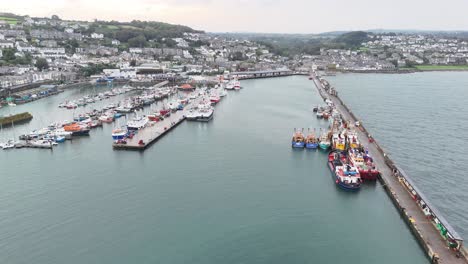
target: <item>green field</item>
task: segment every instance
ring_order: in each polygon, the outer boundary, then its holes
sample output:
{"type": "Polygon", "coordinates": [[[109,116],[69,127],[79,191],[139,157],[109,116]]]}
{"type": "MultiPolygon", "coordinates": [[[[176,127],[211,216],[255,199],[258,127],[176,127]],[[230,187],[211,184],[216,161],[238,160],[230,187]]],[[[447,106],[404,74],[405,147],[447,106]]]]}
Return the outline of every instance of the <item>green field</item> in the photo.
{"type": "Polygon", "coordinates": [[[142,29],[134,26],[128,25],[121,25],[121,28],[127,29],[140,30],[142,29]]]}
{"type": "Polygon", "coordinates": [[[468,65],[418,65],[414,67],[417,69],[423,71],[428,70],[426,71],[437,70],[468,70],[468,65]]]}
{"type": "Polygon", "coordinates": [[[8,17],[4,17],[0,16],[0,20],[5,21],[10,24],[17,24],[18,20],[19,19],[8,17]]]}
{"type": "Polygon", "coordinates": [[[118,26],[114,25],[107,25],[106,27],[111,30],[117,30],[120,28],[118,26]]]}

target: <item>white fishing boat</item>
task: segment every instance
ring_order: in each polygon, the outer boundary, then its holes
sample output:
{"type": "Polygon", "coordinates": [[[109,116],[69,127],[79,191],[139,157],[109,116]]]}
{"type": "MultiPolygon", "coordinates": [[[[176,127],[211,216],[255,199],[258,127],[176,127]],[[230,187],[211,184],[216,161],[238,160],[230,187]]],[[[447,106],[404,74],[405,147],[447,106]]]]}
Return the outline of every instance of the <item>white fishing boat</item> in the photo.
{"type": "Polygon", "coordinates": [[[127,129],[130,130],[138,130],[145,127],[146,126],[148,122],[148,118],[146,117],[138,117],[138,116],[133,119],[127,122],[127,129]]]}
{"type": "Polygon", "coordinates": [[[226,90],[224,89],[219,89],[219,92],[218,93],[220,97],[223,97],[227,95],[228,94],[226,90]]]}
{"type": "Polygon", "coordinates": [[[189,121],[196,121],[200,116],[200,115],[199,111],[195,109],[191,109],[186,115],[186,120],[189,121]]]}
{"type": "Polygon", "coordinates": [[[198,106],[198,112],[199,114],[196,120],[196,121],[207,122],[213,119],[214,113],[214,108],[208,103],[203,103],[198,106]]]}
{"type": "Polygon", "coordinates": [[[31,146],[39,148],[52,148],[52,143],[50,141],[46,140],[33,140],[29,142],[31,145],[31,146]]]}

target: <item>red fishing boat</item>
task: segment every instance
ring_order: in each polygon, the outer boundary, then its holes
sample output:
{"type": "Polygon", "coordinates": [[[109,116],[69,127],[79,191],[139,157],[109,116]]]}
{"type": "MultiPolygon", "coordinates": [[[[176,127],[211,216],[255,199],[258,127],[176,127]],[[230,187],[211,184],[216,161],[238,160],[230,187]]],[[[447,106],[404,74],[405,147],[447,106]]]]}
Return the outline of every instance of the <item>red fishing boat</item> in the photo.
{"type": "Polygon", "coordinates": [[[367,180],[376,180],[380,173],[376,168],[372,158],[368,153],[359,148],[350,148],[348,151],[349,160],[351,161],[354,166],[358,168],[360,174],[362,179],[367,180]]]}

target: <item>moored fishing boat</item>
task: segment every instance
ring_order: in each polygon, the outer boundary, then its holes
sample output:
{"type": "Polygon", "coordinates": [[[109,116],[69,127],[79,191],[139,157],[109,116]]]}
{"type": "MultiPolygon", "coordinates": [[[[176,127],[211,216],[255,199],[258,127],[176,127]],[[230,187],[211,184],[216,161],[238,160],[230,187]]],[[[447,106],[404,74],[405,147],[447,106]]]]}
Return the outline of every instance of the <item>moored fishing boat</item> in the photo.
{"type": "Polygon", "coordinates": [[[213,119],[214,113],[214,108],[208,103],[203,103],[198,106],[198,115],[196,119],[196,121],[205,122],[207,122],[213,119]]]}
{"type": "Polygon", "coordinates": [[[240,90],[241,88],[240,82],[236,79],[234,81],[234,90],[240,90]]]}
{"type": "Polygon", "coordinates": [[[119,129],[114,129],[112,132],[112,137],[114,141],[116,140],[120,140],[124,139],[127,133],[127,132],[123,130],[118,128],[119,129]]]}
{"type": "Polygon", "coordinates": [[[161,114],[159,113],[153,113],[155,114],[151,114],[147,115],[147,116],[149,120],[150,121],[155,122],[159,122],[161,119],[161,114]]]}
{"type": "Polygon", "coordinates": [[[370,155],[364,151],[360,148],[353,148],[348,150],[349,159],[352,164],[356,167],[358,168],[361,178],[365,180],[376,180],[380,173],[376,168],[376,167],[373,161],[372,157],[368,156],[370,155]]]}
{"type": "Polygon", "coordinates": [[[227,95],[227,93],[225,89],[220,89],[219,94],[220,97],[223,97],[227,95]]]}
{"type": "Polygon", "coordinates": [[[346,149],[346,141],[345,137],[342,133],[336,132],[338,133],[334,133],[332,137],[332,147],[334,150],[338,150],[343,151],[346,149]]]}
{"type": "Polygon", "coordinates": [[[80,136],[89,135],[89,133],[90,129],[84,126],[80,125],[76,123],[71,123],[73,124],[66,125],[63,127],[64,131],[71,132],[73,136],[80,136]]]}
{"type": "Polygon", "coordinates": [[[148,118],[146,117],[138,117],[138,116],[133,119],[127,122],[127,129],[130,130],[138,130],[143,128],[147,125],[148,121],[148,118]]]}
{"type": "Polygon", "coordinates": [[[359,148],[360,146],[360,144],[356,133],[351,131],[348,131],[346,136],[347,138],[348,147],[351,148],[359,148]]]}
{"type": "Polygon", "coordinates": [[[199,118],[200,114],[197,109],[192,109],[188,111],[186,115],[186,120],[189,121],[195,121],[199,118]]]}
{"type": "Polygon", "coordinates": [[[159,112],[161,116],[166,117],[170,116],[171,113],[169,109],[164,109],[166,108],[162,109],[159,111],[159,112]]]}
{"type": "Polygon", "coordinates": [[[319,109],[316,114],[316,117],[320,119],[321,118],[323,118],[323,111],[320,109],[319,109]]]}
{"type": "Polygon", "coordinates": [[[226,85],[225,89],[228,90],[234,90],[234,87],[235,85],[233,81],[229,81],[226,85]]]}
{"type": "Polygon", "coordinates": [[[324,132],[324,133],[321,134],[319,142],[319,147],[324,150],[326,150],[330,148],[331,143],[328,137],[328,134],[324,132]]]}
{"type": "Polygon", "coordinates": [[[318,141],[315,135],[315,133],[309,133],[306,138],[305,141],[305,147],[308,149],[317,149],[318,147],[318,141]]]}
{"type": "Polygon", "coordinates": [[[209,98],[209,99],[212,104],[216,104],[220,101],[220,97],[216,94],[211,94],[209,98]]]}
{"type": "Polygon", "coordinates": [[[361,179],[358,169],[354,166],[346,161],[346,156],[340,151],[333,151],[329,153],[328,162],[329,168],[335,181],[336,185],[345,190],[356,191],[360,189],[362,180],[361,179]]]}
{"type": "Polygon", "coordinates": [[[44,148],[51,149],[52,147],[52,142],[51,142],[47,140],[31,140],[33,141],[29,141],[29,143],[31,147],[40,148],[44,148]]]}
{"type": "Polygon", "coordinates": [[[295,148],[304,148],[305,146],[305,138],[302,132],[303,131],[295,130],[294,134],[293,132],[292,143],[292,147],[295,148]]]}
{"type": "Polygon", "coordinates": [[[106,123],[112,123],[114,121],[114,117],[111,115],[106,113],[106,114],[101,115],[98,119],[100,121],[106,123]]]}

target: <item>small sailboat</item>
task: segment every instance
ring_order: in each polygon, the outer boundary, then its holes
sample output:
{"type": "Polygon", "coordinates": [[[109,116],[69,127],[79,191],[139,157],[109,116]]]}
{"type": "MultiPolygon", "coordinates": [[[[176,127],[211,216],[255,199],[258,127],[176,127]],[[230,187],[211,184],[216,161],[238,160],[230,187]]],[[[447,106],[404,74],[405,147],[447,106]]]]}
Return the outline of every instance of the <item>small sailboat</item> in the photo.
{"type": "Polygon", "coordinates": [[[1,144],[1,148],[4,150],[11,149],[15,147],[14,141],[13,140],[9,140],[6,142],[1,144]]]}
{"type": "Polygon", "coordinates": [[[304,148],[305,146],[305,138],[302,132],[303,131],[296,130],[296,128],[292,138],[292,147],[295,148],[304,148]]]}

